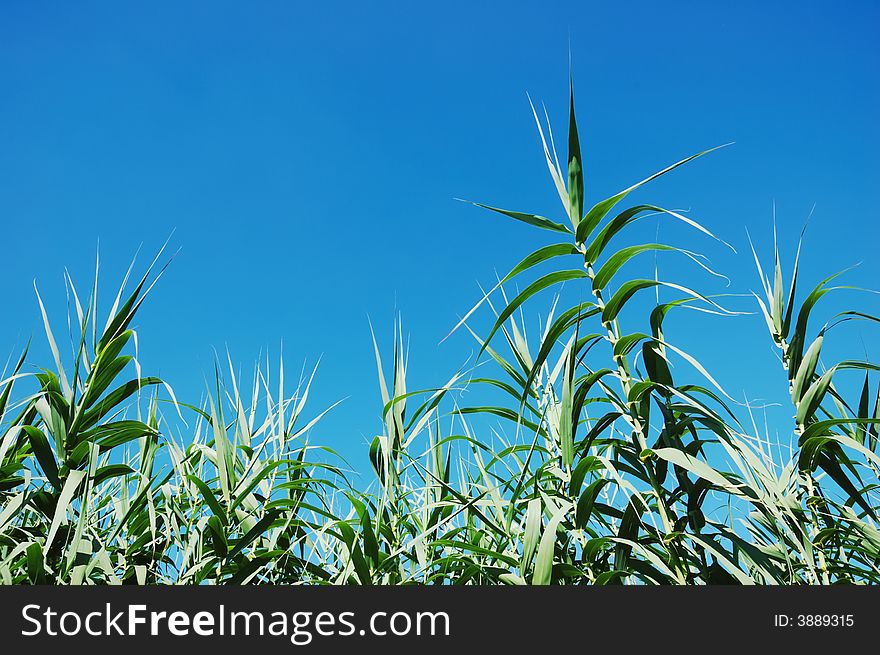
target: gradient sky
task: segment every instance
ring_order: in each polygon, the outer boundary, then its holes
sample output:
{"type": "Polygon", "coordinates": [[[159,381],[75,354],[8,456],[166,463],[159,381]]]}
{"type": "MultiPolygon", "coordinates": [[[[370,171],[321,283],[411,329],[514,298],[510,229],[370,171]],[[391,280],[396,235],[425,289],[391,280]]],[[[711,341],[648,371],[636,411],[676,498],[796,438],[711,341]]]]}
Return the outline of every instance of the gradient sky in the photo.
{"type": "MultiPolygon", "coordinates": [[[[877,252],[880,166],[879,4],[875,2],[446,2],[442,3],[158,2],[147,3],[0,3],[0,221],[2,225],[0,353],[13,353],[35,334],[34,362],[46,354],[32,285],[35,278],[58,325],[63,326],[65,266],[87,288],[99,239],[104,290],[115,284],[140,244],[147,259],[169,235],[178,255],[137,322],[145,371],[164,375],[182,396],[198,395],[211,368],[214,347],[247,367],[263,350],[277,353],[280,341],[293,371],[322,357],[312,409],[346,398],[315,438],[352,456],[379,430],[381,412],[367,316],[389,347],[394,313],[400,310],[411,345],[412,387],[441,384],[473,351],[465,334],[436,345],[494,278],[546,239],[533,230],[455,201],[456,196],[559,218],[560,207],[546,171],[526,96],[546,104],[558,136],[566,129],[569,43],[590,201],[598,200],[686,155],[725,142],[737,143],[657,182],[638,199],[687,210],[738,249],[738,256],[697,235],[670,229],[662,237],[705,253],[731,280],[730,293],[759,289],[746,238],[747,228],[765,259],[771,251],[773,202],[784,256],[788,257],[813,206],[803,257],[804,284],[861,261],[847,282],[880,288],[877,252]]],[[[733,394],[761,398],[784,396],[785,384],[759,316],[723,320],[691,317],[678,321],[670,337],[704,360],[733,394]]],[[[846,333],[846,354],[879,356],[877,332],[864,327],[846,333]]],[[[674,269],[675,280],[718,291],[715,280],[686,265],[674,269]]]]}

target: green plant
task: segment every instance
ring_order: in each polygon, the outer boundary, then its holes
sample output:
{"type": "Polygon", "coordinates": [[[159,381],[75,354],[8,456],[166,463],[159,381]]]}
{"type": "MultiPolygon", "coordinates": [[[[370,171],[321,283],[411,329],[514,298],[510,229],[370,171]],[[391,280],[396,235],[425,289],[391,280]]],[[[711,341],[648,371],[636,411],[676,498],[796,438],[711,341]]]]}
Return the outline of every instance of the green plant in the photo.
{"type": "Polygon", "coordinates": [[[73,362],[66,367],[40,299],[54,369],[29,370],[27,349],[0,382],[0,581],[5,583],[366,584],[787,584],[877,583],[880,579],[880,532],[877,528],[880,402],[876,364],[848,359],[831,363],[825,343],[846,322],[879,320],[864,311],[846,310],[815,331],[810,318],[835,275],[798,300],[798,258],[786,286],[777,248],[771,283],[755,254],[762,290],[756,301],[778,351],[792,401],[792,451],[776,448],[759,432],[751,405],[733,400],[702,363],[669,334],[665,321],[672,311],[697,310],[735,321],[722,296],[686,287],[672,279],[625,277],[626,265],[646,254],[673,253],[715,275],[701,255],[660,242],[633,242],[639,222],[649,217],[681,223],[725,246],[703,225],[682,213],[651,204],[623,205],[630,193],[712,150],[686,158],[610,197],[588,203],[572,92],[566,168],[561,168],[552,138],[533,111],[552,180],[566,216],[561,222],[533,214],[478,205],[559,237],[525,256],[454,328],[468,330],[479,346],[479,359],[435,389],[410,390],[402,326],[396,326],[390,377],[375,346],[384,428],[368,449],[374,481],[356,485],[335,452],[312,445],[310,435],[322,415],[304,419],[312,377],[287,392],[282,362],[272,381],[268,364],[257,366],[248,393],[232,364],[217,367],[204,402],[179,403],[168,384],[141,373],[132,321],[155,281],[152,265],[126,296],[123,284],[102,329],[98,322],[97,280],[84,306],[68,277],[73,362]],[[523,308],[534,307],[548,291],[556,292],[534,340],[523,308]],[[492,311],[492,326],[483,337],[468,322],[481,307],[492,311]],[[522,280],[522,290],[509,297],[507,288],[522,280]]]}

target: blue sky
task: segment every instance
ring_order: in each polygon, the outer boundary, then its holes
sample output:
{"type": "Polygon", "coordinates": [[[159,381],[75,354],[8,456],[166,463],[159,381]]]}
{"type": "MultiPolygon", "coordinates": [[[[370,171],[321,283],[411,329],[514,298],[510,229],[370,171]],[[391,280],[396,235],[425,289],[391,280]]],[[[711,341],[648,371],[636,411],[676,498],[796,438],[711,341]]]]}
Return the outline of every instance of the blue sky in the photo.
{"type": "MultiPolygon", "coordinates": [[[[41,329],[32,284],[35,278],[56,320],[63,318],[63,268],[87,287],[99,239],[105,289],[116,283],[139,245],[151,255],[174,230],[171,244],[181,251],[138,320],[144,369],[165,376],[184,397],[200,393],[216,347],[245,366],[282,341],[291,368],[323,357],[315,388],[313,409],[347,398],[325,423],[318,439],[354,457],[379,429],[380,405],[367,316],[387,347],[397,310],[411,339],[412,386],[441,384],[473,351],[465,334],[436,346],[488,283],[545,240],[532,230],[455,201],[456,196],[559,218],[559,207],[543,161],[525,93],[546,104],[558,136],[566,126],[569,43],[585,162],[588,200],[596,201],[693,152],[733,140],[737,143],[660,180],[638,199],[687,210],[738,249],[737,256],[694,234],[664,227],[663,238],[706,253],[739,294],[758,287],[746,240],[747,228],[765,257],[771,252],[773,202],[783,251],[788,257],[812,207],[803,263],[805,284],[859,261],[847,281],[878,288],[877,220],[880,138],[880,48],[875,39],[880,9],[876,2],[666,3],[639,2],[441,3],[154,2],[148,3],[3,3],[0,7],[0,214],[3,229],[1,351],[10,354],[41,329]]],[[[756,315],[723,321],[691,317],[676,320],[673,338],[703,359],[732,393],[772,399],[786,390],[767,337],[756,315]]],[[[857,327],[838,346],[850,356],[877,355],[877,332],[857,327]]],[[[676,281],[724,291],[692,266],[668,269],[676,281]]]]}

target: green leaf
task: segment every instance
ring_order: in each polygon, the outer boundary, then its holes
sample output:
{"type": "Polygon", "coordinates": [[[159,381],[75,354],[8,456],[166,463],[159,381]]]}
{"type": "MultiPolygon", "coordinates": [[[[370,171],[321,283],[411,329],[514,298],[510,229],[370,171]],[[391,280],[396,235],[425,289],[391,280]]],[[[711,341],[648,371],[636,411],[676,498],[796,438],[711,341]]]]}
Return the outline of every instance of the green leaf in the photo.
{"type": "Polygon", "coordinates": [[[576,230],[581,219],[584,205],[584,183],[582,161],[575,112],[573,90],[573,85],[570,80],[570,112],[568,146],[568,181],[569,215],[573,226],[576,230]]]}
{"type": "Polygon", "coordinates": [[[46,574],[43,553],[38,543],[32,543],[26,548],[26,553],[28,576],[31,584],[38,585],[46,584],[46,574]]]}
{"type": "Polygon", "coordinates": [[[559,428],[560,450],[563,467],[567,470],[572,466],[574,457],[574,436],[577,418],[573,414],[574,378],[576,374],[576,364],[575,360],[576,354],[574,346],[575,334],[569,344],[563,374],[563,385],[559,413],[559,428]]]}
{"type": "Polygon", "coordinates": [[[207,522],[208,531],[211,538],[211,543],[215,554],[218,558],[225,559],[228,554],[228,544],[223,525],[217,515],[212,515],[207,522]]]}
{"type": "Polygon", "coordinates": [[[628,300],[636,293],[641,290],[658,286],[661,283],[655,280],[637,279],[625,282],[617,291],[607,303],[602,312],[602,323],[608,323],[614,320],[628,300]]]}
{"type": "Polygon", "coordinates": [[[562,517],[561,515],[555,515],[548,523],[542,535],[538,548],[532,580],[532,585],[540,586],[545,585],[549,585],[552,579],[552,574],[555,546],[557,538],[556,532],[562,517]]]}
{"type": "Polygon", "coordinates": [[[227,556],[228,559],[232,559],[264,533],[267,529],[280,515],[280,511],[276,510],[270,510],[261,518],[254,525],[246,534],[236,541],[232,549],[227,556]]]}
{"type": "Polygon", "coordinates": [[[582,485],[587,473],[594,471],[601,470],[603,466],[598,458],[591,456],[584,456],[579,461],[574,470],[572,471],[569,488],[569,492],[571,496],[578,496],[582,485]]]}
{"type": "Polygon", "coordinates": [[[542,229],[569,234],[573,232],[564,225],[557,223],[538,215],[506,210],[475,202],[469,201],[465,201],[476,206],[496,212],[517,220],[542,229]]]}
{"type": "Polygon", "coordinates": [[[372,583],[369,567],[361,549],[356,540],[356,536],[352,528],[345,521],[337,523],[342,536],[342,539],[348,549],[350,558],[361,584],[368,585],[372,583]]]}
{"type": "Polygon", "coordinates": [[[34,426],[26,425],[21,427],[29,438],[31,448],[44,474],[52,485],[57,489],[60,489],[61,485],[59,478],[59,472],[55,457],[48,440],[44,433],[34,426]]]}
{"type": "Polygon", "coordinates": [[[155,377],[147,377],[128,381],[96,402],[92,408],[82,412],[78,426],[78,430],[87,430],[94,426],[98,421],[128,398],[145,387],[162,384],[162,380],[155,377]]]}
{"type": "Polygon", "coordinates": [[[537,548],[540,534],[543,508],[541,500],[537,498],[530,500],[527,506],[525,526],[523,540],[523,551],[521,569],[523,574],[531,562],[537,548]]]}
{"type": "Polygon", "coordinates": [[[820,405],[838,367],[832,367],[812,384],[803,395],[801,399],[797,404],[796,419],[797,425],[805,425],[812,417],[820,405]]]}
{"type": "Polygon", "coordinates": [[[642,346],[642,351],[643,359],[648,376],[652,381],[665,386],[673,386],[672,376],[667,362],[660,349],[661,345],[656,341],[646,341],[642,346]]]}
{"type": "Polygon", "coordinates": [[[707,464],[676,448],[657,448],[649,451],[658,457],[675,465],[689,472],[734,495],[740,495],[740,489],[722,474],[707,464]]]}
{"type": "Polygon", "coordinates": [[[633,191],[645,184],[695,159],[725,146],[719,146],[703,151],[677,162],[633,185],[611,197],[599,202],[590,209],[578,226],[576,239],[578,243],[583,243],[613,207],[633,191]]]}
{"type": "Polygon", "coordinates": [[[586,278],[586,272],[579,269],[566,270],[550,273],[540,278],[528,286],[509,303],[499,315],[492,329],[486,338],[480,350],[481,355],[494,335],[514,312],[527,300],[539,292],[562,282],[586,278]]]}
{"type": "Polygon", "coordinates": [[[195,475],[190,475],[186,477],[199,491],[202,497],[208,505],[213,513],[224,526],[228,523],[227,514],[220,504],[213,491],[207,485],[207,484],[195,475]]]}
{"type": "Polygon", "coordinates": [[[621,267],[630,260],[639,254],[650,251],[676,251],[676,248],[662,244],[656,243],[648,243],[624,248],[613,254],[599,270],[595,275],[593,279],[593,288],[596,290],[603,290],[621,267]]]}
{"type": "Polygon", "coordinates": [[[814,341],[808,349],[796,371],[792,382],[791,397],[793,402],[797,404],[803,396],[804,390],[812,383],[823,341],[823,336],[821,333],[814,341]]]}
{"type": "Polygon", "coordinates": [[[87,475],[87,471],[75,470],[69,472],[58,498],[48,534],[43,549],[44,557],[52,545],[58,530],[62,523],[66,522],[66,515],[69,508],[82,481],[87,475]]]}
{"type": "Polygon", "coordinates": [[[89,431],[80,434],[78,447],[84,443],[97,443],[103,452],[109,450],[143,437],[159,435],[155,429],[140,421],[130,420],[121,420],[99,426],[89,431]]]}
{"type": "Polygon", "coordinates": [[[504,284],[523,272],[555,257],[580,254],[576,247],[570,244],[552,244],[541,248],[531,253],[522,260],[489,291],[485,293],[479,302],[472,307],[441,342],[445,340],[460,328],[487,299],[504,284]]]}
{"type": "MultiPolygon", "coordinates": [[[[543,338],[539,352],[535,358],[527,379],[522,386],[523,390],[521,402],[524,403],[540,370],[552,351],[566,331],[576,326],[582,321],[600,312],[596,305],[590,302],[577,304],[578,305],[562,313],[552,324],[543,338]]],[[[592,335],[600,338],[602,335],[592,335]]]]}
{"type": "Polygon", "coordinates": [[[136,472],[129,466],[121,464],[112,464],[97,469],[93,478],[93,484],[97,485],[106,480],[115,477],[123,477],[136,472]]]}
{"type": "Polygon", "coordinates": [[[575,524],[580,529],[585,529],[589,522],[597,498],[604,486],[611,481],[606,478],[601,478],[596,480],[586,487],[577,502],[575,524]]]}

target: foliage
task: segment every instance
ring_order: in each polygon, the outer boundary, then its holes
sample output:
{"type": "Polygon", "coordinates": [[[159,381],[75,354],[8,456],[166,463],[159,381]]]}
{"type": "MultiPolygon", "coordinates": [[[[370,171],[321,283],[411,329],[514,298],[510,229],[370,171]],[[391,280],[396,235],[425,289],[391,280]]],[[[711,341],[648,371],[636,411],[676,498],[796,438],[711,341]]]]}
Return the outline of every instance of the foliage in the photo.
{"type": "Polygon", "coordinates": [[[152,265],[126,295],[127,275],[102,328],[98,320],[97,278],[84,304],[67,277],[72,359],[66,366],[38,293],[53,367],[30,370],[26,350],[0,383],[0,581],[7,584],[233,584],[256,583],[375,584],[790,584],[877,583],[880,579],[880,532],[877,528],[880,402],[875,363],[852,360],[829,362],[825,342],[843,322],[879,320],[861,311],[844,311],[816,330],[812,313],[836,276],[828,277],[801,299],[797,258],[786,284],[777,248],[770,279],[755,256],[762,288],[756,302],[778,351],[791,396],[793,448],[788,456],[759,433],[749,405],[732,400],[701,363],[668,336],[663,324],[670,312],[691,309],[729,317],[721,298],[667,280],[624,277],[623,267],[646,253],[673,252],[710,271],[700,255],[662,243],[620,244],[646,216],[679,222],[720,242],[707,228],[683,214],[648,203],[622,207],[630,192],[710,151],[684,159],[615,195],[588,205],[572,93],[566,169],[560,166],[552,138],[535,115],[546,161],[565,213],[563,223],[533,214],[480,206],[553,234],[560,240],[526,255],[458,324],[477,340],[482,363],[431,390],[408,390],[402,328],[396,329],[390,377],[376,348],[384,429],[369,448],[375,482],[360,490],[332,451],[309,444],[309,432],[323,414],[305,419],[311,376],[290,393],[285,389],[283,362],[272,380],[269,363],[258,365],[246,390],[232,364],[217,367],[206,398],[199,404],[180,403],[162,379],[142,375],[133,320],[157,278],[152,265]],[[557,292],[536,341],[530,340],[521,311],[548,290],[557,292]],[[467,321],[482,307],[492,310],[495,324],[483,337],[467,321]],[[510,298],[504,286],[532,275],[510,298]],[[487,398],[495,404],[465,405],[469,397],[487,398]],[[565,306],[562,285],[578,299],[565,306]]]}

